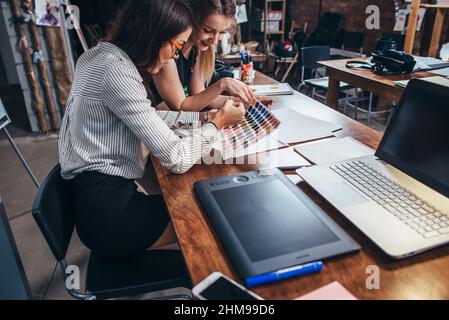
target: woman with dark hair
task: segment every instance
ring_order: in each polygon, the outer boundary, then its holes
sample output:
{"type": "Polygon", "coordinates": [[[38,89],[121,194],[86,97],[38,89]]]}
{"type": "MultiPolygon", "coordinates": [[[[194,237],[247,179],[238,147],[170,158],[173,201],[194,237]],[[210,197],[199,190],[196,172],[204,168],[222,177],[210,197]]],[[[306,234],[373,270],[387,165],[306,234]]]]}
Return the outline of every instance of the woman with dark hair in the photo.
{"type": "Polygon", "coordinates": [[[62,178],[73,180],[77,231],[84,244],[91,249],[106,255],[125,255],[144,250],[157,248],[174,242],[176,238],[167,213],[162,196],[148,196],[138,192],[134,180],[142,177],[144,170],[141,141],[166,169],[177,174],[183,174],[200,159],[202,153],[210,151],[217,137],[218,129],[241,122],[244,116],[244,107],[229,100],[216,114],[185,138],[178,137],[171,129],[199,123],[199,113],[156,111],[148,99],[138,68],[144,69],[153,74],[157,72],[181,51],[191,32],[192,16],[189,7],[181,0],[130,0],[118,16],[107,38],[81,56],[77,63],[73,85],[61,129],[59,145],[62,178]]]}
{"type": "MultiPolygon", "coordinates": [[[[178,58],[167,63],[158,74],[152,76],[155,92],[154,100],[156,104],[164,101],[170,110],[200,111],[206,107],[220,109],[227,97],[220,95],[225,92],[235,97],[234,99],[248,103],[255,97],[250,87],[235,79],[227,78],[222,79],[209,86],[212,77],[214,73],[216,45],[223,36],[234,27],[235,22],[236,6],[235,0],[190,0],[193,12],[195,12],[195,23],[192,33],[178,58]]],[[[271,100],[266,97],[259,97],[267,103],[271,100]]]]}

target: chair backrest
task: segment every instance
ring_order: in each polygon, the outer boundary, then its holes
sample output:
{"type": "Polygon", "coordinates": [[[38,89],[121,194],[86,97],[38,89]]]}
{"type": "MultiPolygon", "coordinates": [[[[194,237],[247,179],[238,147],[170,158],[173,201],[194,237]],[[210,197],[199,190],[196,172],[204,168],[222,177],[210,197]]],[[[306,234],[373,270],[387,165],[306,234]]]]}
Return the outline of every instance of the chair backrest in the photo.
{"type": "Polygon", "coordinates": [[[355,32],[345,31],[344,33],[342,45],[342,49],[358,49],[359,52],[363,49],[364,43],[365,34],[362,32],[355,32]]]}
{"type": "Polygon", "coordinates": [[[72,182],[64,180],[61,176],[61,168],[58,164],[48,175],[42,183],[35,198],[33,206],[32,213],[51,250],[57,261],[60,261],[64,259],[72,236],[75,225],[74,203],[73,198],[72,182]]]}
{"type": "Polygon", "coordinates": [[[344,16],[338,13],[330,12],[324,12],[320,18],[318,26],[314,31],[307,35],[307,37],[304,43],[304,46],[319,46],[323,45],[336,46],[340,47],[341,41],[339,44],[339,36],[341,33],[342,27],[344,23],[344,16]]]}
{"type": "Polygon", "coordinates": [[[289,39],[293,39],[295,35],[298,31],[300,31],[305,34],[307,33],[308,29],[308,22],[306,22],[302,25],[298,22],[292,19],[291,26],[289,33],[289,39]]]}
{"type": "Polygon", "coordinates": [[[329,60],[330,56],[330,47],[328,46],[314,46],[310,47],[305,47],[301,48],[301,55],[302,67],[306,69],[316,69],[318,66],[317,62],[320,61],[329,60]]]}
{"type": "Polygon", "coordinates": [[[31,299],[31,293],[29,285],[16,245],[7,217],[6,212],[1,197],[0,198],[0,300],[26,300],[31,299]]]}

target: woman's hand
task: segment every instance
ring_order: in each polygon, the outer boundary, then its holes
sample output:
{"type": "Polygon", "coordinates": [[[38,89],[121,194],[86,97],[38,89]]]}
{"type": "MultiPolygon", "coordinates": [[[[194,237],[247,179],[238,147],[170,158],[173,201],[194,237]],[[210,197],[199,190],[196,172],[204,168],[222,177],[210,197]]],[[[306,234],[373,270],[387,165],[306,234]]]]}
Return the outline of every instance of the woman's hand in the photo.
{"type": "Polygon", "coordinates": [[[253,90],[247,85],[240,81],[232,78],[227,77],[220,80],[219,79],[219,84],[222,91],[227,93],[242,100],[245,104],[250,104],[252,99],[256,98],[255,97],[253,90]]]}
{"type": "Polygon", "coordinates": [[[243,103],[235,103],[232,99],[228,99],[222,108],[213,115],[210,121],[214,123],[219,130],[223,129],[222,128],[230,126],[243,122],[245,114],[245,109],[243,103]]]}
{"type": "Polygon", "coordinates": [[[256,96],[256,99],[260,101],[261,103],[267,107],[271,106],[273,102],[273,98],[272,98],[268,96],[256,96]]]}
{"type": "MultiPolygon", "coordinates": [[[[256,96],[256,98],[255,99],[259,101],[268,108],[271,107],[272,104],[274,100],[271,97],[267,96],[256,96]]],[[[244,101],[238,98],[234,97],[232,97],[232,100],[236,103],[243,103],[246,109],[249,108],[250,105],[245,103],[244,101]]]]}

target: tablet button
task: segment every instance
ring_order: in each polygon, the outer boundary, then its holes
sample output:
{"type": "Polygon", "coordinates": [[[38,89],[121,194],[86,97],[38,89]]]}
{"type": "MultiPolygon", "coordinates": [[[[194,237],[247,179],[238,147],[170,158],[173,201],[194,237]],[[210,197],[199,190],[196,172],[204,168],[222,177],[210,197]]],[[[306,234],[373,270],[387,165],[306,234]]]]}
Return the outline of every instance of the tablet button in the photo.
{"type": "Polygon", "coordinates": [[[245,176],[238,176],[233,178],[234,182],[239,183],[244,183],[249,181],[249,178],[245,176]]]}

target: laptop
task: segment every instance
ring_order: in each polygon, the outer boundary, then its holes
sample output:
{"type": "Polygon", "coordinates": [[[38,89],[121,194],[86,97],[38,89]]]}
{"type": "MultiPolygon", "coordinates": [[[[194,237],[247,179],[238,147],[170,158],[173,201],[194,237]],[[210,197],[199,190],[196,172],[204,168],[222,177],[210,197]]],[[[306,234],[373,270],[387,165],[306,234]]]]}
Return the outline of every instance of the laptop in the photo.
{"type": "Polygon", "coordinates": [[[361,157],[328,165],[320,165],[299,169],[298,174],[354,224],[388,255],[398,259],[414,255],[449,242],[449,87],[413,78],[409,83],[374,156],[361,157]]]}

